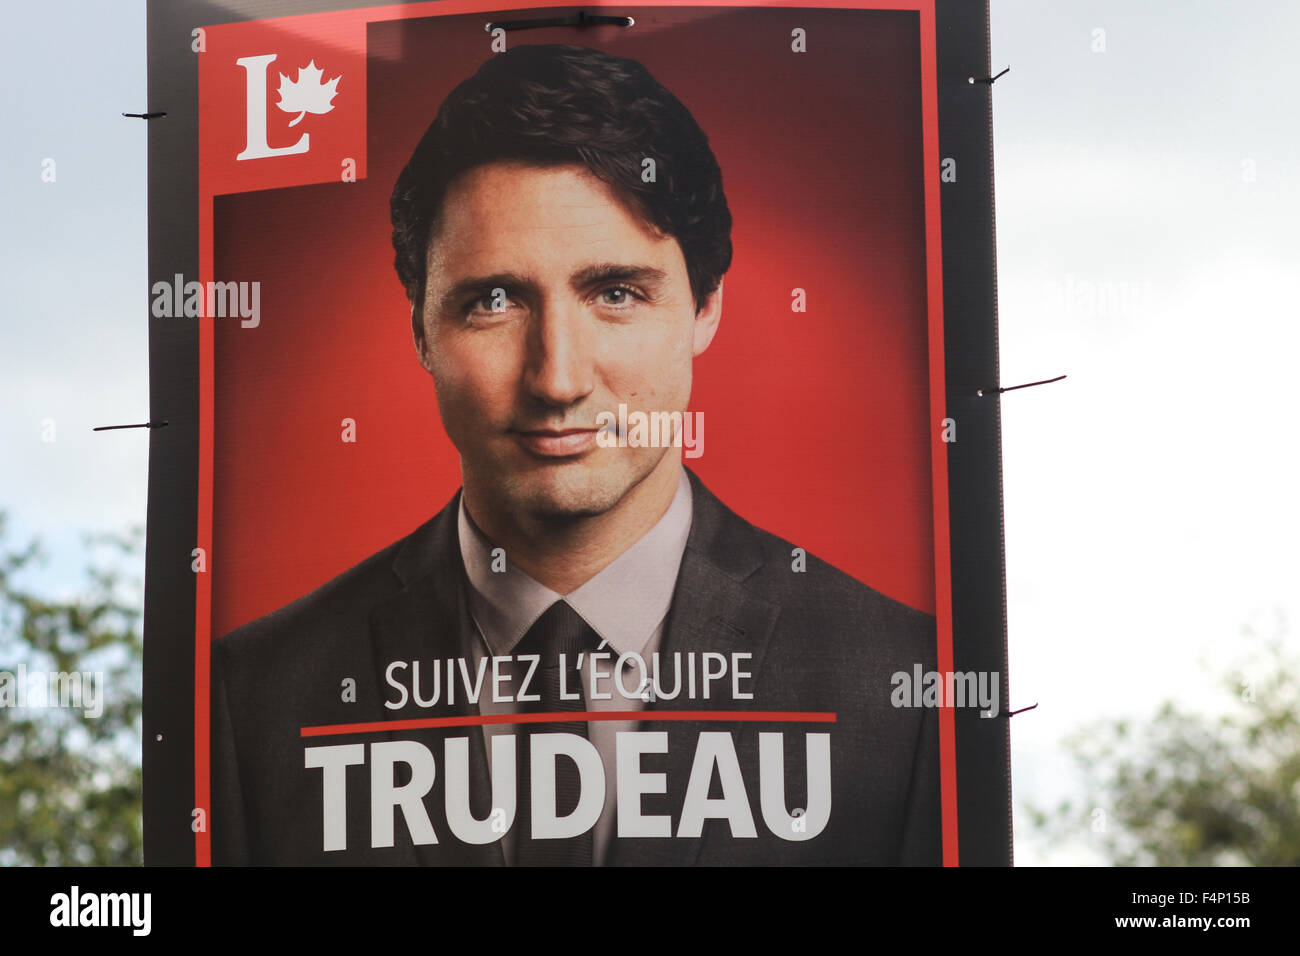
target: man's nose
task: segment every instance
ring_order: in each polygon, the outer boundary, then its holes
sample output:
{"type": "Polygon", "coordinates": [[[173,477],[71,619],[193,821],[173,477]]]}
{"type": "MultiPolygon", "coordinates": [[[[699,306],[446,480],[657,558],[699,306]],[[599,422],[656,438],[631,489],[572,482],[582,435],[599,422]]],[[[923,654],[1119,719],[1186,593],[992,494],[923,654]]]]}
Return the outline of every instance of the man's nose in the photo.
{"type": "Polygon", "coordinates": [[[535,314],[528,330],[525,380],[529,393],[549,405],[568,406],[590,394],[594,386],[594,330],[577,304],[546,304],[535,314]]]}

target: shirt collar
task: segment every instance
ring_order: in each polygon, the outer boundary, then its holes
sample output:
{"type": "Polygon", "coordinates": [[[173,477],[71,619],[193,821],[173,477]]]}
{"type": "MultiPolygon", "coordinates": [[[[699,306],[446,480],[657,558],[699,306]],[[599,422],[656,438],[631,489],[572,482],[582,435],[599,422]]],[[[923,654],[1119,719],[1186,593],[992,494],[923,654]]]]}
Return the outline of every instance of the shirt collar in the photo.
{"type": "Polygon", "coordinates": [[[458,511],[458,533],[461,556],[469,581],[470,610],[489,648],[494,656],[507,656],[546,609],[563,597],[617,654],[641,652],[660,625],[668,612],[692,521],[693,495],[689,481],[683,468],[674,498],[660,520],[643,536],[595,576],[565,597],[545,586],[502,557],[496,564],[505,571],[492,571],[494,547],[468,516],[462,493],[458,511]]]}

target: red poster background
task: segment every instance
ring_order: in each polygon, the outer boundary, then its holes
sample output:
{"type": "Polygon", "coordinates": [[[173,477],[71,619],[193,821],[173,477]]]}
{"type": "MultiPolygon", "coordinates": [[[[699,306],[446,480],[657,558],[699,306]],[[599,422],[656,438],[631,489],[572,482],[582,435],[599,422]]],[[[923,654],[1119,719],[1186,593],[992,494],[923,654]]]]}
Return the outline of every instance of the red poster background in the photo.
{"type": "MultiPolygon", "coordinates": [[[[694,113],[718,159],[734,224],[721,327],[710,349],[696,361],[692,408],[705,416],[705,454],[687,462],[728,507],[896,599],[939,617],[939,669],[951,669],[945,477],[939,437],[943,387],[932,9],[918,11],[680,6],[611,9],[636,18],[636,28],[549,29],[507,34],[509,44],[576,43],[639,60],[694,113]],[[805,29],[808,53],[791,52],[791,30],[805,29]],[[793,290],[805,290],[807,312],[791,311],[793,290]]],[[[196,806],[207,805],[207,642],[308,592],[428,520],[459,488],[458,459],[440,424],[431,380],[415,360],[406,298],[392,266],[388,199],[395,179],[447,93],[492,54],[483,24],[504,14],[447,15],[472,4],[437,3],[214,27],[217,50],[202,66],[201,279],[261,282],[260,325],[244,329],[237,318],[204,319],[204,437],[199,540],[210,544],[210,576],[200,575],[196,701],[196,806]],[[311,116],[316,155],[256,160],[266,184],[229,159],[242,148],[246,72],[233,59],[262,51],[281,53],[268,78],[271,105],[278,73],[307,63],[356,64],[364,48],[365,80],[347,65],[335,115],[311,116]],[[365,178],[343,183],[335,171],[353,153],[365,178]],[[342,419],[356,421],[356,443],[341,442],[342,419]]],[[[950,711],[941,713],[946,862],[956,862],[955,791],[950,711]]],[[[292,143],[298,133],[267,126],[271,143],[292,143]]],[[[206,834],[199,834],[199,862],[207,860],[206,834]]],[[[269,108],[269,124],[288,122],[269,108]]]]}

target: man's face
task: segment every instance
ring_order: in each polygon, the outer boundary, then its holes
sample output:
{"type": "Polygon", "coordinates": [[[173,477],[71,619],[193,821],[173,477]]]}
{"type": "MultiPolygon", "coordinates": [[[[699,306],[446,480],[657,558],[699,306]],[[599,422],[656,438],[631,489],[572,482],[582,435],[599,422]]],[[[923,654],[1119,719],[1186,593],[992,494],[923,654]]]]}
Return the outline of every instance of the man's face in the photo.
{"type": "Polygon", "coordinates": [[[680,246],[673,237],[660,237],[583,166],[537,167],[514,163],[494,163],[471,170],[454,181],[446,194],[440,226],[429,245],[425,299],[415,324],[420,361],[433,377],[444,428],[460,453],[467,496],[478,507],[539,519],[600,515],[617,505],[652,472],[678,468],[680,449],[673,447],[603,447],[597,440],[597,416],[626,404],[628,411],[686,411],[690,395],[693,357],[708,347],[721,314],[721,285],[697,315],[680,246]]]}

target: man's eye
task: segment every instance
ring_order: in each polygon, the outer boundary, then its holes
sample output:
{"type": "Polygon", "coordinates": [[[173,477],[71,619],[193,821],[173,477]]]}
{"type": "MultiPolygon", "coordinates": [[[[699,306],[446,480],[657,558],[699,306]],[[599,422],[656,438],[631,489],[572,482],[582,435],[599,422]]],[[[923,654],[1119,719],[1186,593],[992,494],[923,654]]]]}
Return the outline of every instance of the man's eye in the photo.
{"type": "Polygon", "coordinates": [[[626,306],[636,299],[642,298],[634,290],[625,286],[613,286],[604,290],[599,294],[604,304],[621,307],[626,306]]]}
{"type": "Polygon", "coordinates": [[[503,289],[494,289],[492,292],[468,303],[465,309],[465,313],[494,313],[498,314],[506,312],[511,306],[512,302],[503,289]]]}

